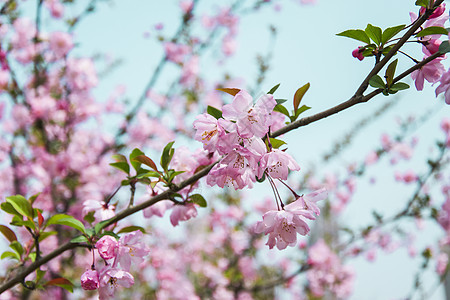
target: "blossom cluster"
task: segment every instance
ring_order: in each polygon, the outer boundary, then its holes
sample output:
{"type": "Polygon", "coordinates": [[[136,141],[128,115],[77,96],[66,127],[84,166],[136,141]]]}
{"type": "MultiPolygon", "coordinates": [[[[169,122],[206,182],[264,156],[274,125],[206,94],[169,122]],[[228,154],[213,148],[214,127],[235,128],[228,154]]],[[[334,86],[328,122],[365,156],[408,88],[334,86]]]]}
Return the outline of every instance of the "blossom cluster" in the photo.
{"type": "Polygon", "coordinates": [[[81,277],[81,285],[84,290],[99,290],[99,299],[109,299],[114,296],[115,291],[118,286],[129,288],[134,284],[134,276],[129,272],[132,264],[138,265],[144,261],[143,257],[149,255],[149,249],[142,241],[143,235],[141,231],[135,231],[123,235],[118,241],[110,235],[106,235],[99,239],[95,245],[99,255],[105,261],[105,265],[98,272],[93,264],[90,270],[83,273],[81,277]]]}
{"type": "Polygon", "coordinates": [[[210,152],[216,152],[223,156],[222,160],[214,166],[207,177],[207,183],[212,186],[217,185],[221,187],[232,186],[236,189],[241,189],[245,187],[252,187],[257,178],[262,178],[265,173],[276,179],[286,180],[289,170],[294,171],[301,169],[295,160],[287,152],[266,145],[262,138],[266,136],[274,123],[273,110],[277,103],[271,94],[262,95],[254,105],[252,96],[241,89],[234,97],[232,103],[222,106],[222,117],[217,119],[206,113],[199,115],[194,122],[194,127],[196,131],[195,139],[203,143],[204,149],[210,152]]]}
{"type": "Polygon", "coordinates": [[[279,250],[285,249],[288,246],[295,246],[297,241],[297,233],[304,235],[308,234],[310,229],[305,219],[316,220],[315,215],[319,216],[320,212],[316,202],[324,199],[327,197],[327,193],[326,189],[321,189],[307,195],[298,197],[295,201],[283,207],[283,210],[272,210],[265,213],[263,217],[263,221],[258,222],[255,227],[255,233],[262,233],[269,234],[269,238],[267,244],[271,250],[276,245],[279,250]]]}
{"type": "Polygon", "coordinates": [[[309,284],[309,288],[315,297],[323,297],[327,290],[331,291],[337,298],[342,299],[350,296],[353,288],[354,272],[350,267],[343,266],[338,256],[334,253],[331,250],[323,240],[319,240],[312,246],[308,249],[308,264],[310,268],[307,272],[307,277],[309,284]]]}

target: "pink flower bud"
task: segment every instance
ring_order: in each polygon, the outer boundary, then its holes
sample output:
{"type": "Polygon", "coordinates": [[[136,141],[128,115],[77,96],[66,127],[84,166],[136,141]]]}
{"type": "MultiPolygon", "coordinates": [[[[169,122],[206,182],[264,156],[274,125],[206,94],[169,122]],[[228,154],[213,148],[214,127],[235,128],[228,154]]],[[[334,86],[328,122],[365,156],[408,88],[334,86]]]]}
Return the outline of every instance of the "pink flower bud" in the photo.
{"type": "Polygon", "coordinates": [[[361,62],[364,58],[364,55],[363,57],[362,52],[363,47],[358,47],[358,48],[352,51],[352,56],[360,60],[361,62]]]}
{"type": "Polygon", "coordinates": [[[94,290],[98,288],[99,286],[99,276],[97,271],[95,270],[88,270],[82,274],[81,279],[81,287],[85,290],[94,290]]]}
{"type": "Polygon", "coordinates": [[[104,235],[99,241],[97,241],[96,245],[95,245],[98,250],[99,254],[102,258],[106,260],[111,259],[116,257],[117,252],[118,248],[118,244],[117,240],[113,237],[108,235],[104,235]]]}
{"type": "MultiPolygon", "coordinates": [[[[431,19],[436,18],[442,15],[445,11],[445,3],[442,4],[434,10],[433,15],[432,13],[428,19],[431,19]]],[[[426,9],[425,7],[421,7],[420,10],[420,15],[423,15],[425,13],[426,9]]]]}

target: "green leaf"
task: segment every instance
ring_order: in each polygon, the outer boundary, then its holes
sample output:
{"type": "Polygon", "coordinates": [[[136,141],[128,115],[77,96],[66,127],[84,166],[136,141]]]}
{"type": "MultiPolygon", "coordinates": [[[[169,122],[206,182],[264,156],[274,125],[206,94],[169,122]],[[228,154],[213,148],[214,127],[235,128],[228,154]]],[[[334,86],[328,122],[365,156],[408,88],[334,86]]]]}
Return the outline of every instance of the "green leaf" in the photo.
{"type": "Polygon", "coordinates": [[[416,37],[423,37],[429,35],[436,35],[434,34],[441,35],[448,35],[448,31],[445,28],[437,26],[433,26],[425,28],[422,30],[417,34],[416,33],[416,37]]]}
{"type": "Polygon", "coordinates": [[[36,271],[36,283],[38,284],[46,273],[47,272],[42,270],[38,269],[36,271]]]}
{"type": "Polygon", "coordinates": [[[168,177],[167,179],[168,183],[172,182],[175,176],[176,176],[185,172],[186,171],[175,171],[171,169],[171,170],[168,171],[168,177]]]}
{"type": "Polygon", "coordinates": [[[439,48],[439,52],[443,54],[450,52],[450,45],[449,41],[444,41],[440,44],[439,48]]]}
{"type": "Polygon", "coordinates": [[[369,81],[370,86],[374,87],[375,88],[380,88],[384,89],[386,86],[382,78],[378,75],[374,75],[369,81]]]}
{"type": "Polygon", "coordinates": [[[116,154],[111,157],[117,162],[125,162],[126,164],[127,160],[126,157],[124,155],[120,154],[116,154]]]}
{"type": "Polygon", "coordinates": [[[131,164],[137,173],[138,173],[141,167],[141,162],[135,160],[136,157],[143,155],[145,156],[144,152],[137,148],[133,149],[133,150],[129,156],[129,159],[131,164]]]}
{"type": "Polygon", "coordinates": [[[102,221],[98,223],[94,226],[94,231],[96,236],[104,227],[104,223],[105,225],[108,221],[109,220],[106,220],[102,221]]]}
{"type": "Polygon", "coordinates": [[[270,143],[272,146],[272,148],[277,149],[283,145],[287,143],[283,141],[278,139],[273,138],[269,138],[270,142],[270,143]]]}
{"type": "Polygon", "coordinates": [[[36,193],[38,194],[32,195],[29,199],[29,201],[31,204],[32,205],[36,199],[41,193],[36,193]]]}
{"type": "Polygon", "coordinates": [[[286,100],[288,99],[275,99],[275,100],[277,104],[282,104],[288,101],[286,100]]]}
{"type": "Polygon", "coordinates": [[[4,252],[3,252],[0,258],[1,259],[3,260],[4,259],[9,257],[17,260],[20,261],[20,257],[16,252],[6,251],[4,252]]]}
{"type": "Polygon", "coordinates": [[[61,278],[55,278],[45,283],[44,286],[58,286],[65,289],[70,292],[73,293],[73,287],[74,287],[73,283],[68,280],[69,279],[61,278]]]}
{"type": "Polygon", "coordinates": [[[298,89],[297,90],[294,95],[293,102],[294,112],[296,112],[303,97],[310,87],[310,83],[308,81],[308,83],[304,85],[298,89]]]}
{"type": "Polygon", "coordinates": [[[168,143],[163,150],[160,163],[163,169],[167,172],[168,168],[168,166],[174,154],[174,149],[172,149],[172,147],[174,143],[174,141],[169,143],[168,143]]]}
{"type": "Polygon", "coordinates": [[[12,196],[6,197],[6,201],[12,205],[17,212],[18,212],[22,215],[28,217],[32,219],[33,217],[33,212],[31,204],[24,197],[20,195],[14,195],[16,196],[12,196]]]}
{"type": "Polygon", "coordinates": [[[111,166],[116,168],[124,172],[125,172],[128,176],[130,172],[130,168],[127,162],[117,162],[113,163],[110,163],[111,166]]]}
{"type": "Polygon", "coordinates": [[[144,228],[140,226],[129,226],[125,227],[121,229],[117,232],[118,234],[122,233],[126,233],[133,232],[139,230],[143,233],[145,234],[146,232],[144,228]]]}
{"type": "Polygon", "coordinates": [[[23,216],[16,210],[14,208],[11,203],[5,202],[3,203],[1,203],[0,208],[4,211],[10,214],[21,217],[23,216]]]}
{"type": "Polygon", "coordinates": [[[33,230],[37,229],[34,222],[30,220],[26,220],[24,221],[22,216],[14,216],[10,224],[15,226],[19,226],[19,227],[23,226],[31,228],[33,230]]]}
{"type": "Polygon", "coordinates": [[[134,160],[139,162],[150,167],[156,171],[158,171],[157,167],[153,160],[148,157],[145,155],[140,155],[136,157],[135,156],[134,160]]]}
{"type": "Polygon", "coordinates": [[[148,172],[137,175],[139,176],[135,177],[139,179],[141,178],[154,177],[158,178],[161,177],[161,174],[155,171],[150,171],[148,172]]]}
{"type": "Polygon", "coordinates": [[[50,236],[58,234],[57,233],[57,231],[49,231],[45,232],[41,232],[39,236],[39,242],[43,241],[45,239],[50,236]]]}
{"type": "Polygon", "coordinates": [[[94,218],[95,211],[93,211],[89,212],[89,213],[85,215],[83,219],[87,222],[91,224],[95,221],[95,216],[94,218]]]}
{"type": "Polygon", "coordinates": [[[272,94],[272,96],[279,87],[280,85],[280,83],[271,88],[269,92],[266,94],[272,94]]]}
{"type": "Polygon", "coordinates": [[[369,38],[373,40],[376,43],[374,44],[380,45],[382,40],[382,29],[378,27],[368,24],[365,30],[365,31],[369,38]]]}
{"type": "Polygon", "coordinates": [[[83,235],[80,235],[76,237],[72,239],[71,239],[70,243],[79,243],[88,242],[88,241],[87,237],[83,235]]]}
{"type": "Polygon", "coordinates": [[[283,105],[279,104],[274,107],[274,111],[280,112],[281,113],[287,116],[288,117],[290,116],[289,112],[283,105]]]}
{"type": "Polygon", "coordinates": [[[217,90],[227,93],[233,96],[234,96],[242,90],[235,88],[218,88],[217,90]]]}
{"type": "Polygon", "coordinates": [[[311,109],[311,107],[304,105],[302,105],[295,113],[293,117],[291,117],[291,122],[294,122],[298,118],[300,114],[310,109],[311,109]]]}
{"type": "Polygon", "coordinates": [[[17,241],[13,241],[10,245],[10,248],[14,250],[19,256],[20,258],[23,255],[24,251],[24,250],[21,244],[17,241]]]}
{"type": "Polygon", "coordinates": [[[212,106],[210,106],[208,105],[207,109],[207,113],[217,119],[223,118],[222,117],[222,111],[212,106]]]}
{"type": "Polygon", "coordinates": [[[8,227],[4,225],[0,225],[0,232],[7,238],[9,242],[17,241],[17,237],[13,231],[8,227]]]}
{"type": "Polygon", "coordinates": [[[430,0],[417,0],[415,3],[416,6],[428,7],[429,1],[430,0]]]}
{"type": "Polygon", "coordinates": [[[386,70],[385,75],[386,82],[388,87],[390,87],[393,81],[397,64],[398,63],[398,59],[392,61],[389,65],[386,70]]]}
{"type": "Polygon", "coordinates": [[[396,35],[402,30],[404,29],[406,25],[398,25],[398,26],[386,28],[383,32],[382,35],[382,44],[384,44],[386,43],[392,38],[396,35]]]}
{"type": "Polygon", "coordinates": [[[338,36],[342,36],[350,38],[361,41],[367,44],[370,44],[370,40],[368,34],[367,36],[366,32],[360,29],[350,29],[337,34],[336,35],[338,36]]]}
{"type": "Polygon", "coordinates": [[[400,90],[404,90],[409,88],[411,87],[407,84],[402,82],[396,82],[398,83],[394,83],[390,88],[390,91],[392,91],[396,92],[400,90]]]}
{"type": "Polygon", "coordinates": [[[194,194],[189,197],[189,198],[192,202],[197,204],[201,207],[207,207],[207,203],[203,196],[199,194],[194,194]]]}
{"type": "Polygon", "coordinates": [[[84,226],[80,221],[69,215],[63,214],[56,214],[58,215],[53,215],[48,221],[46,226],[56,224],[61,225],[65,225],[73,228],[76,229],[84,234],[86,234],[86,230],[84,226]]]}

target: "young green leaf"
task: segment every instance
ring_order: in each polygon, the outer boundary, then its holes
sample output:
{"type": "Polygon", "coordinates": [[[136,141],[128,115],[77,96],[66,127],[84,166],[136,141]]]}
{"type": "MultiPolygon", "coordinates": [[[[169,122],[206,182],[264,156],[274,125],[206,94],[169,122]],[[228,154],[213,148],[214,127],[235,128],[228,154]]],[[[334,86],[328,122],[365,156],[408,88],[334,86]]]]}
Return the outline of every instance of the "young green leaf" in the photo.
{"type": "Polygon", "coordinates": [[[227,93],[233,96],[234,96],[242,90],[235,88],[218,88],[217,90],[227,93]]]}
{"type": "Polygon", "coordinates": [[[127,162],[127,160],[125,156],[121,154],[114,154],[116,155],[112,155],[112,158],[117,162],[127,162]]]}
{"type": "Polygon", "coordinates": [[[442,55],[443,54],[450,52],[450,45],[449,41],[443,41],[440,45],[439,47],[439,51],[442,55]]]}
{"type": "Polygon", "coordinates": [[[286,100],[288,99],[275,99],[275,100],[277,104],[282,104],[288,101],[286,100]]]}
{"type": "Polygon", "coordinates": [[[350,38],[361,41],[367,44],[370,44],[370,40],[366,32],[360,29],[350,29],[337,34],[335,35],[340,36],[342,36],[350,38]]]}
{"type": "Polygon", "coordinates": [[[283,105],[279,104],[274,107],[274,111],[280,112],[281,113],[288,117],[290,116],[289,112],[283,105]]]}
{"type": "Polygon", "coordinates": [[[214,117],[214,118],[218,119],[222,118],[222,111],[214,107],[208,105],[207,109],[207,113],[214,117]]]}
{"type": "Polygon", "coordinates": [[[86,234],[86,230],[84,226],[80,221],[69,215],[63,214],[56,214],[58,215],[54,215],[47,221],[47,225],[57,224],[61,225],[65,225],[73,228],[76,229],[84,234],[86,234]]]}
{"type": "Polygon", "coordinates": [[[273,138],[269,138],[270,142],[270,143],[272,146],[272,148],[277,149],[283,145],[287,143],[283,141],[278,139],[273,138]]]}
{"type": "Polygon", "coordinates": [[[44,240],[48,237],[54,235],[58,234],[57,233],[57,231],[47,231],[45,232],[41,232],[39,236],[39,242],[40,242],[44,240]]]}
{"type": "Polygon", "coordinates": [[[291,117],[291,122],[294,122],[299,116],[299,115],[307,110],[311,109],[311,107],[304,105],[303,105],[295,112],[294,116],[291,117]]]}
{"type": "Polygon", "coordinates": [[[0,258],[1,259],[10,258],[15,259],[19,261],[22,259],[20,257],[16,252],[6,251],[4,252],[3,252],[0,258]]]}
{"type": "Polygon", "coordinates": [[[391,86],[392,83],[394,78],[396,68],[398,61],[398,59],[397,59],[393,61],[392,61],[387,68],[385,73],[385,77],[387,84],[388,87],[391,86]]]}
{"type": "Polygon", "coordinates": [[[389,90],[392,91],[396,92],[402,90],[408,89],[410,86],[407,84],[402,82],[398,82],[396,83],[395,83],[391,86],[389,90]]]}
{"type": "Polygon", "coordinates": [[[174,143],[174,141],[169,143],[168,143],[163,150],[161,157],[160,163],[163,169],[167,172],[168,168],[168,166],[174,154],[174,150],[172,147],[174,143]]]}
{"type": "Polygon", "coordinates": [[[398,25],[398,26],[386,28],[383,32],[382,35],[382,44],[384,44],[387,42],[405,28],[405,25],[398,25]]]}
{"type": "Polygon", "coordinates": [[[303,97],[310,87],[310,83],[308,81],[308,83],[304,85],[298,89],[297,90],[294,95],[293,102],[294,112],[296,112],[303,97]]]}
{"type": "Polygon", "coordinates": [[[369,81],[370,86],[374,87],[375,88],[380,88],[384,89],[386,86],[386,85],[383,80],[379,75],[374,75],[369,81]]]}
{"type": "Polygon", "coordinates": [[[146,232],[144,228],[140,226],[129,226],[125,227],[121,229],[117,232],[118,234],[122,233],[126,233],[133,232],[139,230],[143,233],[145,234],[146,232]]]}
{"type": "Polygon", "coordinates": [[[156,171],[158,171],[156,164],[154,163],[152,159],[151,159],[145,155],[140,155],[136,157],[135,156],[134,160],[146,165],[150,167],[156,171]]]}
{"type": "Polygon", "coordinates": [[[73,283],[68,280],[69,279],[61,278],[55,278],[45,283],[44,286],[58,286],[65,289],[70,292],[73,293],[73,287],[74,287],[73,283]]]}
{"type": "Polygon", "coordinates": [[[381,28],[368,24],[365,30],[367,36],[375,42],[375,44],[380,45],[382,40],[382,32],[381,28]]]}
{"type": "Polygon", "coordinates": [[[272,96],[279,87],[280,85],[280,83],[271,88],[269,92],[266,94],[272,94],[272,96]]]}
{"type": "Polygon", "coordinates": [[[437,26],[433,26],[425,28],[422,30],[417,34],[416,33],[416,37],[423,37],[429,35],[436,35],[434,34],[441,35],[448,35],[448,31],[445,28],[437,26]]]}
{"type": "Polygon", "coordinates": [[[12,205],[16,211],[20,213],[23,217],[24,216],[28,217],[32,219],[33,218],[33,214],[32,207],[29,201],[24,198],[23,196],[19,195],[14,195],[16,196],[12,196],[6,197],[6,201],[12,205]]]}
{"type": "Polygon", "coordinates": [[[0,225],[0,232],[7,238],[10,243],[14,241],[17,241],[17,237],[13,231],[8,227],[4,225],[0,225]]]}
{"type": "Polygon", "coordinates": [[[207,203],[203,196],[199,194],[194,194],[189,197],[189,198],[192,202],[197,204],[201,207],[207,207],[207,203]]]}
{"type": "Polygon", "coordinates": [[[14,250],[19,256],[20,258],[23,255],[24,251],[24,250],[21,244],[17,241],[14,241],[10,243],[10,248],[14,250]]]}
{"type": "Polygon", "coordinates": [[[130,168],[127,162],[113,162],[115,163],[110,163],[111,166],[124,172],[128,175],[130,174],[130,168]]]}
{"type": "Polygon", "coordinates": [[[41,193],[37,193],[37,194],[31,196],[29,199],[30,204],[33,205],[34,202],[41,193]]]}
{"type": "Polygon", "coordinates": [[[22,215],[16,210],[14,208],[11,203],[5,202],[3,203],[1,203],[0,208],[4,211],[10,214],[20,217],[22,217],[22,215]]]}
{"type": "Polygon", "coordinates": [[[416,6],[428,7],[429,3],[429,0],[417,0],[415,3],[416,6]]]}
{"type": "Polygon", "coordinates": [[[140,149],[136,148],[134,148],[129,157],[130,162],[133,167],[137,173],[138,172],[139,172],[141,164],[141,162],[135,160],[136,157],[143,155],[146,155],[140,149]]]}
{"type": "Polygon", "coordinates": [[[70,243],[81,243],[86,242],[88,241],[87,237],[83,235],[80,235],[70,240],[70,243]]]}

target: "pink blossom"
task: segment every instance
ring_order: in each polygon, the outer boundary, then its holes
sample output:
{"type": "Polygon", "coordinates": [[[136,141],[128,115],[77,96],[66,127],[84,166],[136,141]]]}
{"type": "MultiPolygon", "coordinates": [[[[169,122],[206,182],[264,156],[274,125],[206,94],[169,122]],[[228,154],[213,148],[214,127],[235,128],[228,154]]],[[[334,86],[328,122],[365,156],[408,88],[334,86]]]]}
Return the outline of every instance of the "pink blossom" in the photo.
{"type": "Polygon", "coordinates": [[[10,80],[10,72],[7,70],[0,69],[0,93],[7,88],[9,80],[10,80]]]}
{"type": "Polygon", "coordinates": [[[164,200],[158,202],[143,210],[143,214],[145,218],[149,218],[153,216],[163,217],[166,210],[173,206],[172,202],[168,200],[164,200]]]}
{"type": "Polygon", "coordinates": [[[272,95],[263,95],[253,106],[253,99],[246,91],[242,90],[235,95],[232,103],[223,106],[223,118],[233,121],[236,121],[238,133],[242,138],[249,138],[254,136],[259,137],[263,137],[268,131],[269,127],[272,123],[270,116],[270,114],[275,106],[276,102],[272,95]]]}
{"type": "Polygon", "coordinates": [[[62,3],[58,0],[45,0],[45,5],[50,11],[51,15],[55,18],[61,18],[63,15],[64,11],[64,7],[62,3]]]}
{"type": "Polygon", "coordinates": [[[128,288],[134,284],[134,277],[129,273],[120,269],[105,267],[100,273],[99,299],[102,300],[111,299],[114,295],[116,289],[120,286],[128,288]]]}
{"type": "Polygon", "coordinates": [[[170,42],[166,42],[165,44],[164,42],[164,48],[166,55],[167,59],[175,63],[182,63],[187,55],[191,52],[191,48],[189,46],[181,44],[178,44],[170,42]]]}
{"type": "Polygon", "coordinates": [[[194,138],[198,141],[202,142],[204,149],[213,152],[216,150],[216,145],[218,141],[220,136],[224,134],[224,130],[222,128],[219,124],[217,119],[207,113],[203,113],[205,114],[198,115],[196,119],[193,124],[193,127],[197,130],[194,138]]]}
{"type": "Polygon", "coordinates": [[[445,71],[445,67],[443,65],[440,61],[440,59],[436,59],[426,64],[421,68],[411,73],[411,77],[415,82],[416,89],[419,91],[423,90],[424,84],[424,79],[431,83],[437,82],[445,71]]]}
{"type": "Polygon", "coordinates": [[[90,89],[94,87],[98,84],[98,80],[94,65],[91,59],[85,58],[79,59],[69,59],[67,63],[67,77],[68,83],[70,88],[77,91],[90,89]]]}
{"type": "Polygon", "coordinates": [[[182,0],[179,5],[183,13],[186,14],[190,12],[193,9],[194,3],[192,0],[182,0]]]}
{"type": "Polygon", "coordinates": [[[50,35],[49,42],[50,48],[53,52],[54,53],[56,58],[58,59],[64,57],[73,47],[72,37],[70,34],[63,32],[54,32],[50,35]]]}
{"type": "Polygon", "coordinates": [[[436,271],[440,276],[444,275],[447,269],[448,261],[449,259],[447,254],[443,252],[437,256],[436,262],[436,271]]]}
{"type": "Polygon", "coordinates": [[[450,70],[446,72],[445,72],[440,79],[440,85],[437,87],[435,92],[437,97],[440,93],[444,93],[445,97],[445,102],[450,105],[450,70]]]}
{"type": "Polygon", "coordinates": [[[123,235],[119,240],[118,245],[117,257],[116,258],[124,270],[129,271],[132,263],[136,265],[140,264],[144,260],[143,257],[148,255],[149,251],[148,247],[142,242],[143,236],[141,231],[137,230],[123,235]]]}
{"type": "Polygon", "coordinates": [[[263,221],[258,222],[255,227],[255,233],[260,233],[269,234],[269,238],[267,244],[271,250],[276,245],[278,249],[282,250],[289,246],[295,246],[297,239],[297,234],[306,235],[310,230],[310,229],[306,222],[306,219],[315,219],[313,213],[321,213],[315,203],[316,202],[325,198],[326,196],[326,190],[318,190],[304,197],[299,197],[297,200],[290,204],[285,206],[283,210],[279,211],[272,210],[267,212],[263,215],[263,221]]]}
{"type": "Polygon", "coordinates": [[[91,199],[83,202],[83,212],[82,210],[83,215],[87,215],[90,212],[94,212],[94,217],[97,221],[101,221],[106,220],[115,216],[115,206],[113,205],[108,204],[108,205],[103,201],[99,201],[91,199]]]}
{"type": "Polygon", "coordinates": [[[81,279],[81,287],[85,290],[94,290],[98,288],[99,288],[99,275],[97,271],[95,270],[88,270],[82,274],[81,279]]]}
{"type": "Polygon", "coordinates": [[[172,210],[170,217],[171,224],[174,226],[178,225],[180,221],[186,221],[197,216],[197,211],[195,206],[194,203],[187,203],[183,205],[175,205],[172,210]]]}
{"type": "Polygon", "coordinates": [[[98,240],[95,246],[98,250],[99,254],[103,259],[108,260],[117,257],[118,247],[119,246],[117,240],[113,237],[109,235],[106,235],[104,236],[98,240]]]}
{"type": "Polygon", "coordinates": [[[287,153],[278,149],[272,149],[272,151],[263,155],[263,156],[259,162],[260,164],[258,171],[258,176],[260,179],[265,171],[273,178],[287,180],[289,170],[296,171],[300,170],[300,167],[294,159],[287,153]]]}

